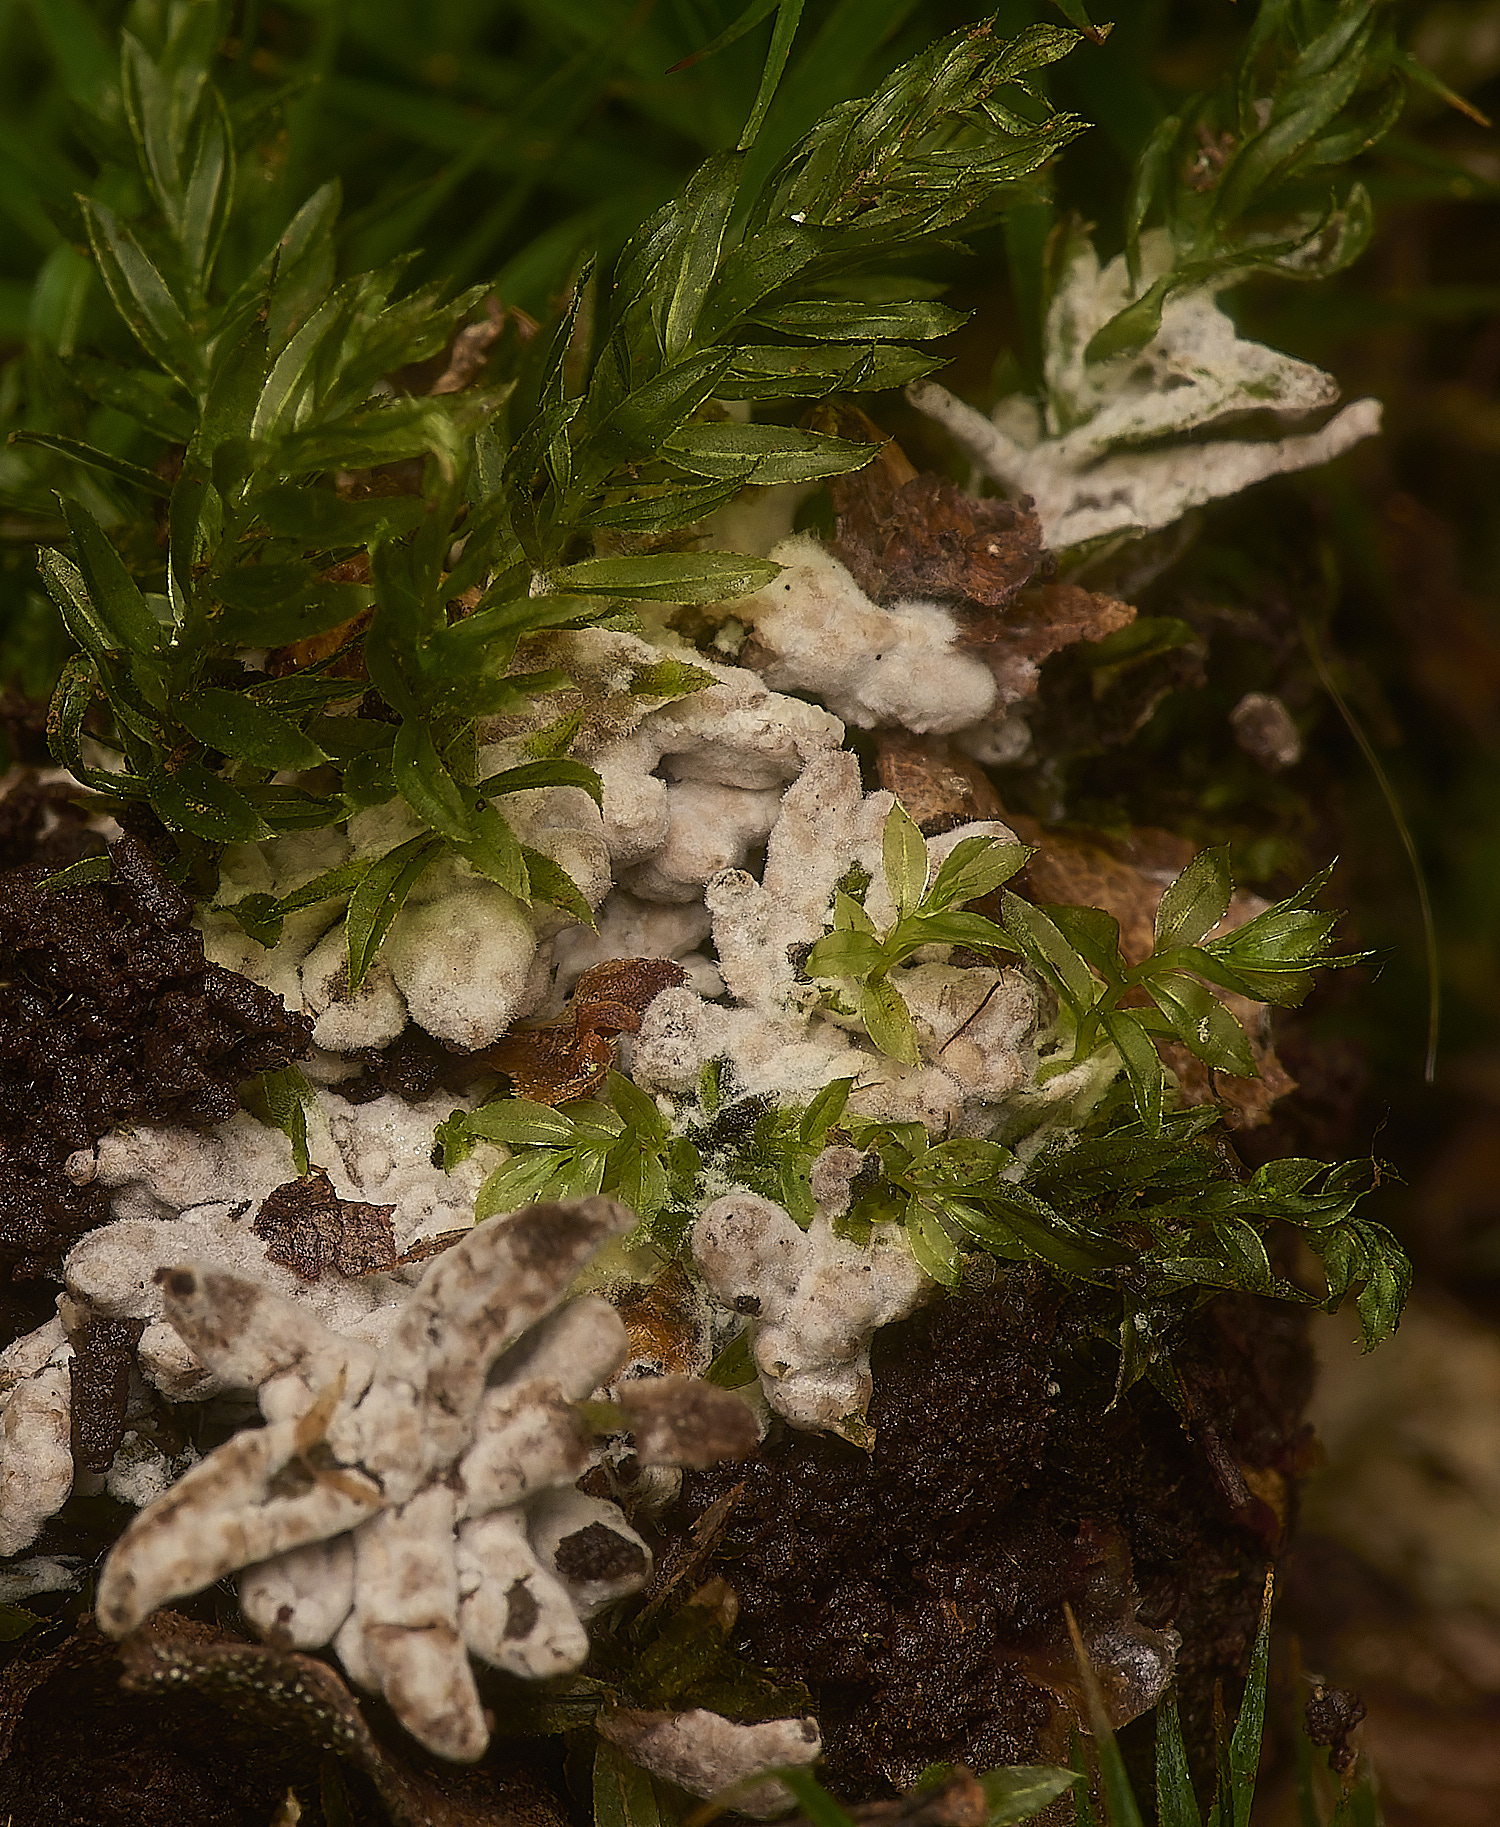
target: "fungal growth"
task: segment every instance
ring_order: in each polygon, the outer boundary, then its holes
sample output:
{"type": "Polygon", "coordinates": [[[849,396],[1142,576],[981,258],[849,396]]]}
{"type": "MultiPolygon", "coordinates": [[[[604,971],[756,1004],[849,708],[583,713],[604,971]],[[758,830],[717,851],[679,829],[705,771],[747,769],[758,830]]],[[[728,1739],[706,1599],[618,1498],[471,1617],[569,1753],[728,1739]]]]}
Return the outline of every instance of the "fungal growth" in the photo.
{"type": "MultiPolygon", "coordinates": [[[[1105,262],[1077,224],[1058,229],[1013,389],[986,413],[932,380],[965,316],[894,280],[1010,206],[1083,123],[1050,107],[1041,74],[1081,42],[1064,24],[967,26],[824,116],[772,169],[751,152],[780,64],[736,153],[716,153],[539,326],[506,299],[334,269],[340,186],[326,183],[289,222],[242,214],[283,157],[262,134],[261,56],[236,54],[220,97],[214,6],[136,9],[109,107],[88,131],[103,176],[76,204],[120,324],[108,361],[57,357],[130,457],[30,431],[6,462],[47,461],[37,572],[71,644],[48,723],[58,773],[0,795],[0,1269],[9,1279],[0,1369],[0,1555],[38,1550],[10,1592],[76,1589],[101,1548],[59,1556],[97,1497],[135,1508],[99,1573],[94,1615],[140,1668],[152,1613],[231,1578],[267,1661],[324,1651],[439,1759],[474,1765],[497,1737],[591,1727],[599,1824],[641,1818],[652,1779],[772,1819],[820,1756],[861,1798],[915,1786],[925,1769],[1060,1757],[1090,1707],[1069,1658],[1076,1629],[1115,1725],[1150,1711],[1175,1681],[1201,1750],[1216,1684],[1240,1673],[1264,1557],[1282,1545],[1304,1447],[1296,1308],[1355,1298],[1367,1346],[1394,1329],[1410,1275],[1396,1240],[1358,1211],[1369,1168],[1234,1154],[1289,1089],[1268,1018],[1339,965],[1321,872],[1277,901],[1236,891],[1218,799],[1191,801],[1203,849],[1073,795],[1071,768],[1115,684],[1141,731],[1167,687],[1134,688],[1131,667],[1170,651],[1197,678],[1211,646],[1184,588],[1158,616],[1126,601],[1185,552],[1195,508],[1345,451],[1380,422],[1319,370],[1240,336],[1218,296],[1257,266],[1304,278],[1352,258],[1362,193],[1287,227],[1288,196],[1371,136],[1404,79],[1370,0],[1341,0],[1325,43],[1308,7],[1263,9],[1214,147],[1241,173],[1217,199],[1181,170],[1220,102],[1166,121],[1133,185],[1123,254],[1105,262]],[[855,400],[891,423],[925,414],[923,471],[855,400]]],[[[1216,695],[1215,731],[1241,773],[1294,799],[1301,705],[1271,676],[1216,695]]],[[[960,1771],[947,1827],[983,1827],[987,1792],[960,1771]]]]}
{"type": "MultiPolygon", "coordinates": [[[[470,1654],[522,1678],[543,1679],[577,1668],[589,1650],[585,1622],[604,1606],[643,1585],[651,1553],[615,1506],[572,1488],[590,1462],[590,1437],[576,1405],[621,1366],[629,1346],[615,1309],[595,1297],[564,1303],[567,1286],[602,1246],[634,1225],[634,1214],[608,1200],[541,1206],[482,1226],[432,1264],[400,1310],[382,1349],[330,1330],[309,1311],[210,1265],[181,1264],[158,1271],[167,1320],[195,1356],[231,1387],[256,1390],[266,1426],[234,1435],[144,1510],[116,1544],[100,1579],[96,1615],[110,1635],[126,1636],[158,1605],[239,1571],[242,1610],[263,1635],[297,1649],[331,1643],[357,1686],[383,1695],[411,1732],[437,1754],[461,1762],[479,1758],[490,1736],[467,1659],[470,1654]]],[[[672,1382],[656,1386],[638,1421],[627,1398],[620,1413],[644,1462],[704,1463],[754,1447],[750,1414],[732,1395],[672,1382]]]]}

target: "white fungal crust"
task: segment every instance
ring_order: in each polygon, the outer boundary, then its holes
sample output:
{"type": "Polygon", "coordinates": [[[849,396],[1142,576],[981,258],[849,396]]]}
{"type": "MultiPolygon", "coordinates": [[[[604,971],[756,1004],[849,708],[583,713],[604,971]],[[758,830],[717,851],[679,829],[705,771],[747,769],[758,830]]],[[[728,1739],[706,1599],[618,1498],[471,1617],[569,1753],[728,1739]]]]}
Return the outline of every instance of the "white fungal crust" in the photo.
{"type": "MultiPolygon", "coordinates": [[[[823,934],[837,887],[854,872],[866,883],[862,903],[877,927],[886,929],[896,919],[881,863],[883,828],[893,802],[890,793],[863,794],[857,757],[842,750],[814,757],[786,793],[768,842],[762,881],[741,870],[726,870],[710,881],[705,892],[722,983],[739,1007],[713,1003],[687,987],[663,991],[647,1009],[631,1050],[631,1071],[638,1084],[675,1093],[691,1092],[705,1063],[726,1060],[736,1095],[773,1095],[784,1101],[807,1101],[834,1078],[854,1079],[851,1106],[866,1115],[925,1123],[938,1134],[966,1124],[1034,1078],[1039,996],[1033,980],[1023,970],[955,967],[939,961],[949,948],[930,948],[892,975],[915,1016],[921,1063],[907,1067],[873,1050],[835,983],[809,981],[795,962],[823,934]]],[[[978,836],[1014,842],[1006,826],[990,822],[966,825],[928,841],[933,873],[959,841],[978,836]]]]}
{"type": "MultiPolygon", "coordinates": [[[[209,1130],[153,1125],[106,1134],[97,1147],[96,1176],[111,1191],[111,1211],[115,1220],[185,1219],[207,1225],[218,1241],[177,1245],[176,1254],[223,1254],[226,1264],[252,1273],[265,1248],[253,1235],[242,1249],[233,1241],[248,1230],[256,1209],[269,1193],[295,1176],[290,1147],[284,1134],[242,1112],[209,1130]],[[238,1206],[246,1223],[224,1217],[238,1206]]],[[[388,1093],[363,1104],[351,1104],[334,1090],[317,1087],[305,1107],[310,1163],[325,1170],[339,1199],[392,1206],[393,1233],[398,1251],[426,1237],[469,1226],[479,1185],[499,1158],[486,1147],[448,1172],[432,1161],[434,1125],[473,1099],[443,1093],[414,1104],[388,1093]]],[[[271,1285],[293,1293],[295,1279],[288,1274],[271,1285]]]]}
{"type": "MultiPolygon", "coordinates": [[[[436,1754],[461,1762],[481,1756],[489,1735],[467,1658],[471,1651],[514,1673],[537,1679],[575,1669],[588,1652],[584,1621],[649,1577],[651,1553],[614,1506],[570,1489],[590,1454],[574,1404],[620,1368],[630,1345],[618,1313],[597,1296],[559,1305],[597,1250],[633,1226],[634,1215],[610,1199],[594,1199],[537,1207],[482,1225],[433,1262],[401,1307],[381,1350],[331,1330],[312,1309],[211,1265],[180,1263],[157,1273],[164,1317],[207,1371],[226,1385],[257,1389],[267,1426],[234,1435],[142,1513],[120,1538],[100,1578],[96,1615],[109,1634],[126,1635],[156,1606],[241,1569],[245,1616],[271,1639],[308,1649],[331,1641],[355,1683],[382,1695],[413,1733],[436,1754]]],[[[145,1290],[120,1284],[117,1305],[142,1304],[145,1290]]],[[[699,1432],[721,1438],[722,1418],[705,1411],[699,1432]]],[[[733,1396],[710,1390],[712,1403],[738,1408],[733,1396]]]]}
{"type": "MultiPolygon", "coordinates": [[[[876,1329],[908,1314],[934,1290],[895,1227],[879,1227],[867,1247],[836,1236],[828,1210],[820,1211],[805,1233],[781,1207],[754,1193],[736,1190],[707,1207],[693,1232],[694,1261],[708,1286],[724,1306],[751,1316],[752,1355],[764,1394],[771,1407],[796,1426],[836,1432],[864,1446],[870,1438],[864,1415],[873,1389],[868,1345],[876,1329]]],[[[838,1149],[826,1170],[815,1164],[816,1181],[836,1210],[848,1204],[849,1150],[838,1149]]]]}
{"type": "Polygon", "coordinates": [[[405,906],[394,922],[383,947],[383,957],[414,1021],[434,1037],[470,1051],[492,1045],[515,1020],[530,1012],[525,1000],[538,937],[524,904],[495,884],[473,875],[441,898],[405,906]]]}
{"type": "Polygon", "coordinates": [[[15,1554],[35,1540],[43,1525],[66,1501],[72,1489],[74,1469],[70,1443],[71,1402],[69,1369],[53,1357],[72,1354],[64,1339],[53,1342],[50,1325],[42,1330],[51,1349],[42,1364],[27,1374],[22,1374],[0,1399],[0,1557],[15,1554]]]}
{"type": "Polygon", "coordinates": [[[731,1811],[763,1821],[790,1813],[797,1804],[786,1785],[773,1779],[751,1784],[750,1779],[777,1768],[813,1765],[821,1754],[821,1740],[816,1719],[809,1717],[773,1720],[755,1724],[739,1724],[699,1707],[676,1714],[618,1710],[600,1715],[598,1731],[648,1771],[706,1800],[732,1788],[731,1811]]]}
{"type": "Polygon", "coordinates": [[[816,692],[842,720],[862,729],[898,725],[917,733],[948,734],[980,721],[995,706],[996,683],[985,661],[958,646],[959,626],[950,612],[933,602],[904,601],[880,608],[865,595],[843,564],[811,534],[799,534],[774,547],[770,558],[784,567],[780,575],[758,593],[735,602],[736,614],[753,625],[753,639],[744,654],[769,684],[781,690],[816,692]]]}
{"type": "MultiPolygon", "coordinates": [[[[1143,351],[1089,362],[1085,354],[1093,335],[1134,297],[1123,254],[1102,267],[1087,237],[1077,236],[1067,250],[1063,275],[1053,297],[1046,328],[1047,422],[1023,425],[1008,401],[991,420],[929,381],[907,389],[913,404],[943,425],[992,478],[1016,494],[1031,495],[1049,547],[1060,550],[1104,537],[1165,527],[1193,508],[1237,493],[1262,479],[1323,464],[1380,429],[1381,407],[1372,399],[1355,401],[1315,430],[1271,439],[1192,439],[1189,435],[1252,412],[1269,412],[1284,426],[1325,411],[1339,396],[1336,382],[1319,369],[1241,337],[1215,298],[1237,275],[1175,292],[1165,303],[1159,331],[1143,351]]],[[[1162,230],[1142,237],[1142,290],[1165,270],[1171,249],[1162,230]]]]}

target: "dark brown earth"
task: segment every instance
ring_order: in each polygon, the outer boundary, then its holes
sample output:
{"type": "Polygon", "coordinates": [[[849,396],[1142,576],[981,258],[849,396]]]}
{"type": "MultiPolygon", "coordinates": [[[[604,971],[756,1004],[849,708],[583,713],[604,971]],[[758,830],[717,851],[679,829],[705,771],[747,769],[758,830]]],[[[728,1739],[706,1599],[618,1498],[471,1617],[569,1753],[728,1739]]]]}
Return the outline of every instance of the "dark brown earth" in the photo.
{"type": "Polygon", "coordinates": [[[1115,1358],[1054,1281],[1021,1269],[964,1289],[876,1340],[873,1458],[835,1438],[777,1430],[751,1462],[689,1477],[673,1526],[682,1529],[734,1483],[742,1483],[716,1563],[739,1597],[739,1652],[808,1683],[823,1725],[829,1786],[852,1799],[890,1793],[939,1759],[981,1768],[1054,1758],[1066,1750],[1066,1712],[1053,1697],[1070,1683],[1062,1605],[1071,1602],[1102,1669],[1170,1625],[1184,1638],[1178,1666],[1185,1733],[1198,1762],[1209,1754],[1214,1682],[1232,1703],[1245,1667],[1266,1565],[1280,1547],[1309,1443],[1300,1418],[1312,1375],[1299,1315],[1245,1296],[1219,1297],[1197,1316],[1176,1356],[1191,1414],[1184,1420],[1147,1384],[1110,1410],[1115,1358]]]}

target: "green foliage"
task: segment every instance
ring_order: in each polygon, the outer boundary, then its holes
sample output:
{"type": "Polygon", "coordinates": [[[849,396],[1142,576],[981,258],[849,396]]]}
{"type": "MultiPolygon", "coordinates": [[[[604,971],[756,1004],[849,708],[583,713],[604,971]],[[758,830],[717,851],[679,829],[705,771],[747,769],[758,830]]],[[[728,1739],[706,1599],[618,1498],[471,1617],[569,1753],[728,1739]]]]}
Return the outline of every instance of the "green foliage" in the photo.
{"type": "Polygon", "coordinates": [[[877,1049],[910,1066],[920,1061],[915,1030],[908,1006],[889,974],[926,944],[959,944],[975,948],[1016,949],[1003,930],[985,918],[960,911],[966,903],[991,893],[1023,866],[1029,852],[1023,846],[979,836],[961,841],[945,861],[929,886],[926,842],[898,802],[887,816],[883,836],[883,870],[897,918],[885,933],[879,932],[861,902],[842,890],[835,894],[831,931],[814,944],[804,966],[809,977],[850,980],[855,986],[857,1013],[877,1049]]]}
{"type": "Polygon", "coordinates": [[[1258,1075],[1248,1040],[1238,1020],[1202,981],[1258,1002],[1290,1007],[1305,999],[1317,968],[1341,968],[1359,961],[1361,954],[1335,955],[1328,947],[1337,916],[1316,912],[1311,905],[1332,874],[1331,864],[1294,894],[1217,938],[1206,937],[1227,913],[1233,889],[1226,847],[1199,853],[1165,893],[1158,909],[1153,952],[1143,961],[1129,966],[1120,951],[1118,922],[1098,908],[1036,907],[1007,892],[1003,902],[1006,933],[1057,997],[1064,1047],[1041,1067],[1040,1078],[1051,1077],[1111,1047],[1123,1065],[1140,1120],[1153,1132],[1161,1127],[1167,1081],[1154,1039],[1174,1038],[1211,1068],[1246,1077],[1258,1075]],[[1125,998],[1141,989],[1152,1007],[1125,1007],[1125,998]]]}
{"type": "Polygon", "coordinates": [[[475,1204],[478,1221],[538,1201],[608,1194],[628,1205],[641,1220],[641,1238],[675,1250],[692,1213],[687,1201],[701,1165],[692,1143],[673,1135],[656,1103],[620,1073],[608,1074],[608,1103],[580,1098],[554,1108],[511,1097],[490,1103],[466,1115],[456,1110],[443,1125],[444,1156],[479,1139],[504,1143],[512,1157],[485,1179],[475,1204]]]}
{"type": "MultiPolygon", "coordinates": [[[[1273,1581],[1269,1573],[1241,1705],[1232,1733],[1226,1731],[1222,1710],[1216,1706],[1217,1750],[1214,1791],[1206,1827],[1250,1827],[1262,1751],[1269,1670],[1273,1581]]],[[[1070,1616],[1073,1639],[1092,1724],[1094,1750],[1107,1827],[1138,1827],[1144,1815],[1131,1787],[1086,1650],[1070,1616]]],[[[1169,1693],[1156,1711],[1155,1819],[1158,1827],[1204,1827],[1183,1746],[1175,1693],[1169,1693]]],[[[1331,1813],[1326,1814],[1315,1801],[1311,1773],[1317,1753],[1299,1719],[1296,1745],[1298,1770],[1307,1774],[1299,1789],[1304,1827],[1374,1827],[1382,1819],[1369,1766],[1361,1758],[1337,1790],[1331,1813]]],[[[1096,1820],[1089,1776],[1077,1775],[1074,1790],[1079,1821],[1096,1820]]]]}
{"type": "Polygon", "coordinates": [[[1264,0],[1235,63],[1216,92],[1194,96],[1160,122],[1136,161],[1125,210],[1126,250],[1132,281],[1138,289],[1142,279],[1141,232],[1154,216],[1164,221],[1171,245],[1170,261],[1139,296],[1095,333],[1086,352],[1090,362],[1139,351],[1155,336],[1167,298],[1182,288],[1224,284],[1255,271],[1304,280],[1324,279],[1355,260],[1371,238],[1373,216],[1368,192],[1358,181],[1335,184],[1334,173],[1389,133],[1402,112],[1412,62],[1396,45],[1394,10],[1375,0],[1264,0]]]}
{"type": "Polygon", "coordinates": [[[1166,1107],[1166,1076],[1154,1043],[1157,1036],[1178,1040],[1207,1065],[1242,1077],[1258,1075],[1241,1023],[1201,980],[1253,1000],[1285,1006],[1301,1002],[1312,986],[1314,969],[1352,965],[1358,955],[1332,955],[1328,944],[1336,918],[1310,906],[1331,875],[1330,866],[1292,896],[1217,939],[1206,937],[1226,914],[1233,891],[1226,848],[1200,853],[1165,892],[1158,913],[1153,954],[1129,966],[1120,951],[1118,922],[1098,908],[1037,907],[1008,891],[1003,895],[1003,925],[961,910],[966,902],[993,893],[1026,862],[1025,848],[982,837],[962,840],[928,886],[926,842],[898,803],[886,818],[883,847],[884,875],[898,917],[886,932],[879,932],[861,902],[842,890],[835,895],[831,930],[813,946],[805,964],[808,976],[852,981],[858,1013],[876,1047],[913,1066],[920,1060],[912,1017],[890,973],[926,944],[962,945],[982,953],[1019,953],[1057,996],[1063,1047],[1040,1069],[1044,1080],[1112,1048],[1126,1073],[1140,1119],[1158,1130],[1166,1107]],[[1139,989],[1150,999],[1151,1008],[1125,1007],[1124,999],[1139,989]]]}
{"type": "MultiPolygon", "coordinates": [[[[760,1116],[744,1141],[733,1145],[719,1158],[720,1169],[732,1180],[782,1206],[804,1230],[808,1227],[817,1209],[810,1182],[812,1164],[828,1142],[829,1132],[839,1125],[854,1079],[841,1079],[824,1086],[804,1110],[771,1107],[760,1116]]],[[[700,1149],[708,1149],[711,1127],[698,1138],[700,1149]]]]}
{"type": "Polygon", "coordinates": [[[308,1173],[310,1165],[305,1108],[313,1099],[312,1089],[302,1072],[294,1066],[275,1072],[264,1073],[241,1087],[241,1104],[267,1126],[281,1130],[289,1140],[296,1175],[300,1177],[308,1173]]]}
{"type": "Polygon", "coordinates": [[[1362,1286],[1356,1302],[1368,1350],[1395,1328],[1410,1285],[1410,1267],[1391,1233],[1354,1213],[1369,1187],[1369,1166],[1290,1160],[1271,1163],[1242,1179],[1215,1141],[1213,1110],[1167,1114],[1159,1128],[1131,1120],[1036,1158],[1024,1171],[1010,1150],[992,1141],[957,1138],[934,1144],[924,1126],[845,1117],[841,1129],[857,1147],[873,1150],[882,1168],[880,1180],[859,1193],[841,1227],[853,1237],[865,1236],[874,1222],[900,1221],[923,1269],[946,1286],[958,1283],[962,1251],[977,1248],[1007,1260],[1041,1262],[1053,1272],[1096,1289],[1100,1329],[1120,1345],[1120,1394],[1165,1358],[1176,1330],[1207,1290],[1227,1287],[1336,1309],[1356,1282],[1362,1286]],[[1292,1226],[1323,1265],[1327,1285],[1321,1297],[1311,1295],[1271,1270],[1264,1234],[1274,1222],[1292,1226]]]}
{"type": "MultiPolygon", "coordinates": [[[[742,594],[768,582],[776,568],[744,555],[653,550],[592,557],[594,532],[615,527],[650,547],[752,483],[809,481],[859,467],[873,447],[779,424],[730,421],[714,397],[779,401],[902,383],[935,365],[912,345],[959,320],[923,302],[859,304],[860,277],[924,250],[1022,182],[1079,129],[1030,97],[1026,82],[1076,41],[1065,29],[1036,26],[1007,44],[982,26],[954,34],[893,73],[868,100],[838,107],[768,172],[748,176],[747,152],[785,62],[797,8],[783,10],[760,103],[741,149],[713,156],[628,241],[609,279],[586,273],[557,319],[526,342],[513,324],[496,342],[481,383],[433,396],[403,392],[402,374],[437,356],[478,310],[486,288],[402,287],[405,258],[338,281],[330,254],[341,194],[328,183],[270,232],[235,171],[258,153],[263,116],[228,109],[215,83],[221,9],[208,3],[168,11],[162,30],[124,36],[119,79],[127,137],[96,84],[94,123],[106,168],[77,206],[103,287],[138,349],[133,367],[86,357],[72,375],[138,426],[137,445],[183,447],[175,472],[47,431],[30,441],[74,476],[104,475],[129,517],[164,502],[165,558],[108,533],[98,494],[74,484],[59,496],[68,545],[42,555],[41,578],[78,650],[54,701],[54,754],[100,793],[143,800],[193,850],[339,823],[360,807],[398,794],[432,835],[370,864],[349,891],[348,972],[357,985],[414,879],[446,846],[524,903],[538,897],[590,917],[564,873],[521,848],[494,799],[525,787],[578,783],[586,771],[557,757],[536,761],[525,779],[475,780],[472,727],[479,716],[518,713],[562,676],[524,670],[523,642],[542,629],[596,622],[637,598],[688,604],[742,594]],[[359,692],[335,661],[356,655],[392,721],[329,714],[359,692]],[[84,721],[104,714],[116,765],[83,767],[84,721]],[[370,474],[406,465],[393,490],[370,474]]],[[[639,688],[663,696],[700,688],[709,675],[684,666],[639,688]]],[[[260,901],[244,910],[247,929],[269,939],[288,909],[260,901]]]]}

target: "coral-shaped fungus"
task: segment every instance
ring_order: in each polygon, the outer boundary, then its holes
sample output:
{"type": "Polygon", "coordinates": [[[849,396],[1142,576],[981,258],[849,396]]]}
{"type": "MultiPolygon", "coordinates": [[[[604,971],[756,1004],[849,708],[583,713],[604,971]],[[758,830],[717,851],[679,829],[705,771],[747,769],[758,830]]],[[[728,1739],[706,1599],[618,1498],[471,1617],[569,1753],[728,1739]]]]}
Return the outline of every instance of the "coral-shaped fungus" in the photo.
{"type": "MultiPolygon", "coordinates": [[[[529,1679],[576,1669],[587,1654],[586,1620],[602,1606],[645,1583],[651,1553],[613,1505],[572,1488],[591,1460],[590,1429],[575,1405],[616,1371],[629,1352],[624,1325],[606,1301],[591,1297],[562,1304],[566,1288],[597,1251],[634,1224],[633,1213],[606,1198],[537,1206],[483,1225],[435,1260],[411,1295],[383,1351],[331,1331],[309,1310],[243,1278],[189,1263],[160,1271],[168,1318],[203,1363],[258,1395],[267,1425],[235,1434],[141,1514],[118,1541],[99,1582],[97,1614],[104,1630],[123,1637],[166,1599],[196,1591],[237,1570],[245,1615],[263,1634],[302,1649],[331,1642],[354,1682],[383,1696],[415,1736],[442,1757],[472,1762],[490,1737],[468,1656],[529,1679]]],[[[749,1410],[731,1394],[668,1377],[624,1386],[619,1413],[642,1464],[706,1464],[753,1450],[757,1430],[749,1410]]]]}

